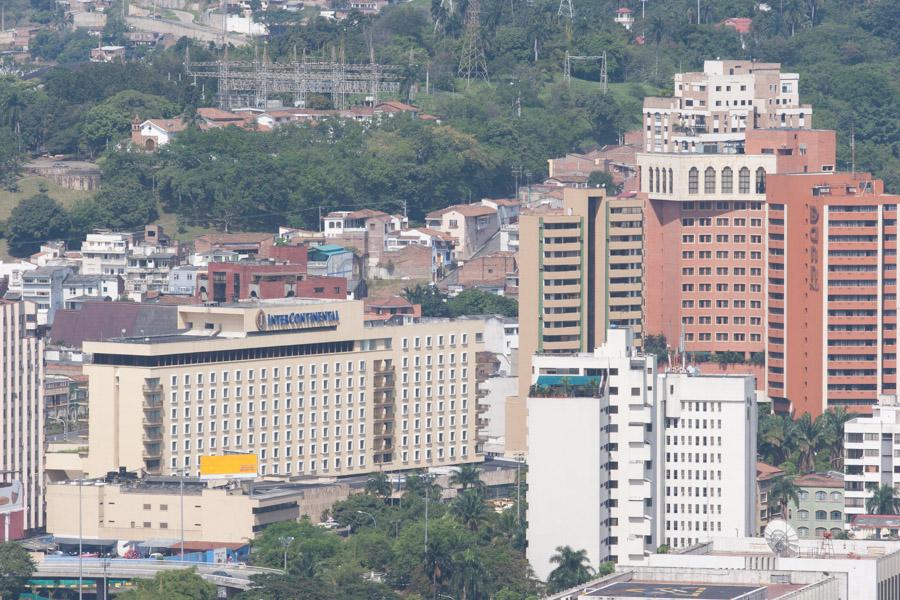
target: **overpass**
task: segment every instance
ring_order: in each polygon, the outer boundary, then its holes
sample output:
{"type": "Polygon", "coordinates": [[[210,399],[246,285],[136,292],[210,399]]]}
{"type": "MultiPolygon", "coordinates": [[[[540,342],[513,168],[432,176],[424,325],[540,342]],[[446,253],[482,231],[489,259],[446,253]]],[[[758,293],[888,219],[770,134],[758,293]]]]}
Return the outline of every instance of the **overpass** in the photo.
{"type": "MultiPolygon", "coordinates": [[[[96,589],[97,598],[106,599],[109,592],[108,585],[110,581],[118,582],[140,578],[151,579],[160,571],[195,568],[201,577],[219,588],[221,596],[230,596],[240,591],[249,589],[253,585],[250,579],[252,575],[267,573],[281,573],[281,570],[232,564],[219,564],[184,562],[172,560],[157,560],[89,558],[82,558],[82,576],[85,588],[96,589]]],[[[33,587],[45,589],[55,587],[72,589],[71,580],[77,580],[79,572],[79,559],[75,557],[52,556],[48,555],[39,563],[32,577],[33,587]],[[66,585],[46,585],[47,580],[55,582],[67,581],[66,585]]]]}

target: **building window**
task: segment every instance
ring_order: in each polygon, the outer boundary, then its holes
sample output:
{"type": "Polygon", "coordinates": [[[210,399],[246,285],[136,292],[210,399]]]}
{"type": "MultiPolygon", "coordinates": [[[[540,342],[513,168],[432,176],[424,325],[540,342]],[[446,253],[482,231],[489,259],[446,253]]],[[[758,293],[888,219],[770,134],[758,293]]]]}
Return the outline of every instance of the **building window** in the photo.
{"type": "Polygon", "coordinates": [[[648,169],[649,179],[649,191],[653,192],[654,190],[654,168],[650,168],[648,169]]]}
{"type": "Polygon", "coordinates": [[[831,511],[830,515],[830,519],[833,521],[841,521],[842,519],[842,513],[839,511],[831,511]]]}
{"type": "Polygon", "coordinates": [[[666,194],[667,188],[667,171],[664,167],[661,174],[662,192],[666,194]]]}
{"type": "Polygon", "coordinates": [[[721,179],[721,192],[724,194],[733,192],[733,170],[729,167],[725,167],[722,172],[721,179]]]}
{"type": "Polygon", "coordinates": [[[817,510],[815,513],[815,519],[818,520],[826,520],[827,518],[827,512],[823,510],[817,510]]]}
{"type": "Polygon", "coordinates": [[[804,521],[809,519],[809,511],[805,510],[799,510],[798,512],[798,516],[799,520],[803,520],[804,521]]]}
{"type": "Polygon", "coordinates": [[[750,170],[746,167],[742,167],[739,172],[739,193],[745,194],[750,192],[750,170]]]}
{"type": "Polygon", "coordinates": [[[766,174],[764,169],[760,166],[756,171],[756,194],[765,194],[765,178],[766,174]]]}
{"type": "Polygon", "coordinates": [[[716,173],[714,167],[709,167],[705,170],[704,179],[704,193],[709,194],[715,193],[715,187],[716,173]]]}
{"type": "MultiPolygon", "coordinates": [[[[688,192],[691,194],[697,194],[699,191],[699,172],[696,167],[692,167],[689,172],[689,188],[688,192]]],[[[748,176],[749,178],[749,171],[748,176]]]]}
{"type": "Polygon", "coordinates": [[[670,167],[670,169],[668,169],[668,193],[672,194],[673,192],[673,171],[670,167]]]}
{"type": "Polygon", "coordinates": [[[822,501],[826,500],[826,493],[823,491],[818,491],[815,493],[815,497],[816,501],[822,501]]]}
{"type": "Polygon", "coordinates": [[[801,527],[797,529],[799,537],[803,538],[807,538],[809,535],[809,529],[805,527],[801,527]]]}

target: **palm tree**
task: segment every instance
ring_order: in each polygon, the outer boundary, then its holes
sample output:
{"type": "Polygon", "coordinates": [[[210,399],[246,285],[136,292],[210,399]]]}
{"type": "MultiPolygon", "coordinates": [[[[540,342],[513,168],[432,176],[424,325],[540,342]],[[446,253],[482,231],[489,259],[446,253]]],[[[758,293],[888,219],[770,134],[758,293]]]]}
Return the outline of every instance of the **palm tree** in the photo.
{"type": "Polygon", "coordinates": [[[471,531],[475,532],[489,520],[489,514],[487,506],[481,493],[476,490],[466,490],[457,496],[452,505],[452,511],[459,521],[471,531]]]}
{"type": "Polygon", "coordinates": [[[558,565],[549,575],[547,581],[547,588],[550,593],[554,593],[574,587],[591,579],[595,572],[590,565],[586,550],[580,550],[576,551],[569,546],[558,546],[554,555],[550,559],[550,563],[558,565]]]}
{"type": "Polygon", "coordinates": [[[817,442],[821,429],[818,421],[813,421],[809,413],[805,413],[799,420],[797,420],[793,429],[793,436],[794,442],[799,453],[799,459],[798,468],[802,474],[809,473],[815,470],[815,463],[817,442]]]}
{"type": "Polygon", "coordinates": [[[485,484],[480,479],[480,473],[476,466],[471,464],[466,464],[461,466],[458,470],[451,475],[449,482],[452,487],[461,487],[462,491],[468,489],[470,486],[479,489],[484,488],[485,484]]]}
{"type": "Polygon", "coordinates": [[[897,490],[893,486],[887,485],[882,485],[877,487],[873,486],[869,489],[872,494],[866,501],[866,512],[873,515],[892,515],[900,513],[900,497],[897,496],[897,490]]]}
{"type": "Polygon", "coordinates": [[[0,111],[4,116],[4,123],[13,129],[18,138],[21,133],[21,117],[23,112],[28,106],[23,93],[17,88],[12,88],[2,100],[2,111],[0,111]]]}
{"type": "Polygon", "coordinates": [[[760,452],[765,459],[772,464],[777,465],[782,463],[790,453],[791,440],[790,431],[792,424],[789,418],[781,415],[763,415],[759,427],[761,433],[760,440],[760,452]]]}
{"type": "Polygon", "coordinates": [[[796,505],[799,504],[799,489],[793,481],[793,477],[785,475],[775,479],[768,493],[768,504],[770,508],[774,504],[778,505],[781,518],[788,519],[787,507],[792,503],[796,505]]]}
{"type": "Polygon", "coordinates": [[[831,467],[840,471],[843,467],[844,437],[844,428],[847,422],[853,419],[855,415],[849,414],[844,407],[838,407],[825,412],[821,416],[822,424],[821,428],[822,432],[826,434],[821,445],[826,445],[823,449],[829,454],[831,467]]]}
{"type": "Polygon", "coordinates": [[[462,600],[467,600],[485,597],[484,588],[488,581],[489,574],[484,564],[473,549],[469,548],[454,557],[452,581],[456,588],[456,597],[462,600]]]}
{"type": "Polygon", "coordinates": [[[367,481],[365,487],[365,492],[383,499],[389,497],[392,490],[390,481],[388,479],[387,475],[383,473],[374,473],[367,481]]]}

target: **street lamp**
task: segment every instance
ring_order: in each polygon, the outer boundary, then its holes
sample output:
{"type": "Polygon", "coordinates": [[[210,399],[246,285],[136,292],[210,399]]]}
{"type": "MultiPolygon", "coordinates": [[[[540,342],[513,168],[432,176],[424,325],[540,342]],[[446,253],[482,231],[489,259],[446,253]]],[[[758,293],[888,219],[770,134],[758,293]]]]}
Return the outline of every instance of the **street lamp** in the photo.
{"type": "Polygon", "coordinates": [[[59,417],[47,416],[47,419],[53,421],[61,423],[63,426],[63,441],[67,441],[68,437],[68,419],[64,419],[59,417]]]}
{"type": "Polygon", "coordinates": [[[371,514],[365,511],[359,510],[357,510],[356,513],[361,515],[365,515],[372,519],[373,523],[373,526],[377,527],[377,523],[375,517],[371,514]]]}
{"type": "Polygon", "coordinates": [[[188,469],[187,467],[182,467],[178,468],[175,468],[173,472],[179,476],[180,515],[180,560],[184,562],[184,541],[185,537],[184,530],[184,478],[185,474],[188,469]]]}
{"type": "Polygon", "coordinates": [[[289,547],[295,538],[291,536],[284,536],[279,538],[279,542],[281,543],[283,549],[284,563],[284,567],[285,573],[287,570],[287,551],[289,547]]]}

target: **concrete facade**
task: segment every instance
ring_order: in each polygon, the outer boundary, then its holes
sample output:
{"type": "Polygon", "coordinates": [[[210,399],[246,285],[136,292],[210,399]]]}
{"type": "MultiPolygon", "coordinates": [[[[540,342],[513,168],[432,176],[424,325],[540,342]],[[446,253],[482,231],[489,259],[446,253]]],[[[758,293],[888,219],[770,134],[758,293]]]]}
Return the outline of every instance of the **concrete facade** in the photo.
{"type": "Polygon", "coordinates": [[[871,488],[885,485],[893,487],[900,485],[900,473],[894,472],[900,470],[900,442],[900,404],[896,395],[884,395],[879,398],[879,403],[873,408],[871,416],[860,416],[846,423],[844,437],[844,507],[845,519],[848,523],[854,516],[867,514],[866,501],[871,495],[871,488]]]}
{"type": "Polygon", "coordinates": [[[545,579],[551,570],[549,559],[560,544],[587,550],[592,566],[608,560],[624,564],[642,564],[663,544],[682,549],[717,535],[750,535],[755,528],[756,403],[752,376],[690,376],[685,373],[657,373],[655,356],[637,354],[629,329],[609,329],[606,343],[590,354],[535,355],[528,406],[529,483],[528,494],[528,558],[540,579],[545,579]]]}
{"type": "Polygon", "coordinates": [[[519,395],[508,404],[506,443],[509,452],[526,452],[525,405],[532,372],[530,357],[536,353],[554,353],[591,352],[604,341],[607,328],[611,326],[631,327],[635,332],[635,343],[640,347],[642,336],[642,258],[644,242],[642,200],[634,198],[607,198],[602,190],[566,188],[563,208],[523,213],[520,218],[520,246],[518,258],[519,284],[519,357],[519,395]]]}
{"type": "MultiPolygon", "coordinates": [[[[37,309],[34,303],[0,301],[3,343],[0,347],[0,366],[3,372],[3,392],[0,401],[0,481],[21,480],[24,494],[24,511],[21,516],[13,515],[13,522],[18,521],[23,530],[36,530],[44,526],[44,460],[43,456],[44,436],[44,341],[36,337],[37,309]]],[[[0,527],[0,539],[4,535],[0,527]]]]}
{"type": "Polygon", "coordinates": [[[481,461],[477,437],[476,353],[482,349],[480,319],[422,320],[413,324],[366,326],[362,301],[285,300],[217,306],[178,306],[179,328],[187,334],[84,343],[84,350],[94,358],[84,369],[90,388],[90,453],[83,469],[95,476],[120,467],[157,474],[181,468],[197,469],[200,455],[232,451],[257,453],[262,474],[295,475],[343,475],[481,461]],[[310,325],[284,324],[291,314],[316,316],[310,325]]]}

